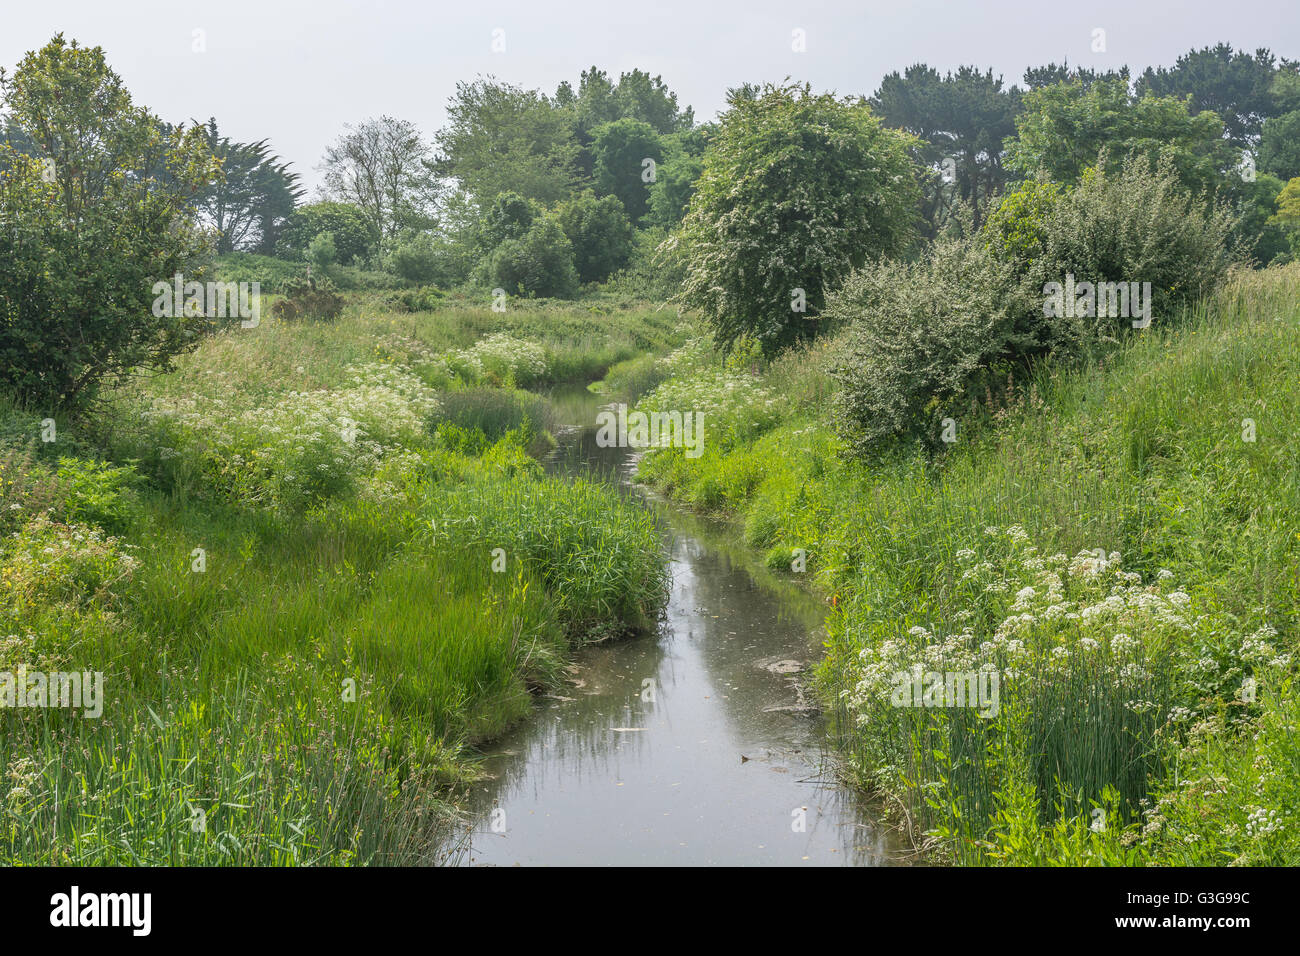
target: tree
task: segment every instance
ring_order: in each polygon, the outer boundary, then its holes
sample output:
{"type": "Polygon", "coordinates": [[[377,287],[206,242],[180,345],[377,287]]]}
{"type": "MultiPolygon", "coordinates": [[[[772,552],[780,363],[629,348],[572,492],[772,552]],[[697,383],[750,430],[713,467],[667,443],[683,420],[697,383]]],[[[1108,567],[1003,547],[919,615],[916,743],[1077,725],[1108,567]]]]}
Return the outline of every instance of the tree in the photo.
{"type": "Polygon", "coordinates": [[[333,202],[319,202],[299,207],[290,215],[283,228],[276,249],[277,254],[285,258],[300,259],[304,257],[312,242],[319,234],[328,233],[332,235],[340,264],[349,265],[368,257],[377,240],[372,223],[360,208],[352,204],[333,202]]]}
{"type": "Polygon", "coordinates": [[[250,248],[269,253],[274,247],[281,229],[304,193],[298,174],[289,171],[288,165],[272,154],[267,139],[248,144],[235,143],[219,134],[216,121],[213,117],[204,128],[209,150],[222,163],[222,175],[213,186],[198,198],[197,208],[218,233],[217,251],[221,253],[250,248]]]}
{"type": "Polygon", "coordinates": [[[651,169],[657,177],[657,165],[663,161],[664,149],[657,132],[647,123],[632,119],[620,119],[596,128],[593,132],[592,152],[594,157],[595,181],[600,192],[617,197],[633,222],[638,222],[647,211],[651,169]]]}
{"type": "Polygon", "coordinates": [[[702,150],[698,153],[691,152],[679,145],[679,139],[675,137],[665,141],[665,160],[658,165],[655,181],[650,185],[646,220],[649,225],[667,229],[675,227],[685,215],[690,198],[694,194],[698,180],[703,170],[702,150]]]}
{"type": "Polygon", "coordinates": [[[752,336],[768,355],[812,335],[827,293],[868,258],[898,253],[913,239],[918,192],[915,167],[907,154],[915,139],[883,126],[863,100],[812,93],[808,85],[766,85],[757,96],[732,95],[710,147],[690,210],[673,245],[679,247],[688,272],[679,299],[705,313],[721,346],[730,348],[741,336],[752,336]]]}
{"type": "Polygon", "coordinates": [[[1290,239],[1293,252],[1300,253],[1300,176],[1288,181],[1276,198],[1277,211],[1270,221],[1286,231],[1290,239]]]}
{"type": "Polygon", "coordinates": [[[567,198],[578,180],[576,169],[578,145],[573,136],[571,116],[538,91],[526,90],[486,77],[470,83],[459,83],[448,105],[448,124],[435,136],[439,154],[436,167],[440,175],[455,179],[482,204],[503,192],[514,191],[529,199],[548,204],[567,198]]]}
{"type": "Polygon", "coordinates": [[[1189,52],[1178,58],[1173,68],[1148,68],[1137,82],[1136,94],[1190,98],[1190,112],[1213,111],[1222,119],[1229,138],[1240,150],[1257,144],[1265,118],[1275,114],[1276,106],[1272,90],[1276,66],[1274,56],[1266,49],[1257,49],[1253,55],[1233,49],[1229,44],[1221,43],[1213,47],[1189,52]]]}
{"type": "Polygon", "coordinates": [[[327,198],[352,204],[361,209],[381,250],[387,242],[403,230],[431,225],[430,214],[435,197],[431,149],[423,140],[414,124],[384,115],[377,119],[369,119],[356,127],[346,126],[344,134],[328,148],[321,167],[324,174],[324,190],[327,198]]]}
{"type": "Polygon", "coordinates": [[[1096,81],[1121,79],[1127,84],[1129,77],[1128,67],[1103,72],[1081,67],[1070,67],[1067,59],[1061,66],[1053,62],[1045,66],[1028,68],[1022,76],[1027,89],[1033,90],[1062,83],[1079,83],[1086,92],[1096,81]]]}
{"type": "Polygon", "coordinates": [[[1267,173],[1259,173],[1253,181],[1231,181],[1226,195],[1240,219],[1233,236],[1233,245],[1258,264],[1267,265],[1280,257],[1286,258],[1290,250],[1290,243],[1285,229],[1272,219],[1278,197],[1284,186],[1283,180],[1267,173]]]}
{"type": "Polygon", "coordinates": [[[493,253],[489,262],[489,278],[494,285],[507,291],[528,296],[569,297],[575,292],[577,285],[572,246],[557,222],[549,217],[541,217],[535,221],[522,238],[505,240],[493,253]]]}
{"type": "Polygon", "coordinates": [[[479,239],[482,250],[489,253],[507,239],[522,238],[540,213],[539,208],[528,199],[515,192],[503,192],[496,195],[484,211],[479,229],[479,239]]]}
{"type": "Polygon", "coordinates": [[[573,249],[574,261],[579,280],[584,283],[604,280],[614,272],[626,266],[632,250],[634,232],[622,205],[615,196],[605,196],[598,199],[589,191],[559,206],[557,219],[573,249]]]}
{"type": "Polygon", "coordinates": [[[1195,190],[1213,192],[1223,181],[1225,173],[1240,162],[1240,154],[1223,136],[1223,122],[1211,110],[1191,114],[1185,101],[1172,97],[1130,95],[1126,82],[1120,78],[1096,80],[1088,89],[1077,81],[1043,87],[1024,94],[1024,110],[1015,118],[1017,136],[1007,143],[1007,167],[1027,176],[1043,171],[1056,182],[1076,182],[1086,168],[1095,165],[1103,146],[1117,165],[1135,154],[1169,153],[1185,185],[1195,190]]]}
{"type": "Polygon", "coordinates": [[[58,35],[39,51],[26,54],[11,79],[0,69],[0,96],[38,155],[27,156],[0,145],[0,381],[25,404],[47,408],[69,406],[87,398],[104,378],[140,368],[165,368],[175,355],[193,347],[215,323],[212,315],[186,315],[184,308],[155,309],[154,284],[182,273],[188,282],[199,277],[190,268],[210,249],[209,238],[190,217],[194,197],[214,182],[219,170],[199,128],[177,129],[164,137],[160,120],[135,104],[99,47],[85,48],[58,35]]]}
{"type": "Polygon", "coordinates": [[[1269,118],[1264,124],[1259,150],[1259,168],[1263,171],[1287,180],[1300,175],[1300,110],[1295,110],[1277,117],[1269,118]]]}
{"type": "Polygon", "coordinates": [[[938,72],[920,63],[908,68],[903,75],[894,72],[885,77],[871,102],[873,110],[890,126],[910,132],[924,143],[919,159],[936,172],[929,179],[929,200],[926,207],[933,232],[937,232],[951,214],[954,201],[959,199],[971,205],[977,226],[982,221],[984,208],[991,197],[1000,191],[1009,177],[1003,166],[1003,141],[1015,132],[1014,120],[1020,105],[1020,92],[1017,88],[1003,89],[1001,78],[967,65],[940,78],[938,72]]]}

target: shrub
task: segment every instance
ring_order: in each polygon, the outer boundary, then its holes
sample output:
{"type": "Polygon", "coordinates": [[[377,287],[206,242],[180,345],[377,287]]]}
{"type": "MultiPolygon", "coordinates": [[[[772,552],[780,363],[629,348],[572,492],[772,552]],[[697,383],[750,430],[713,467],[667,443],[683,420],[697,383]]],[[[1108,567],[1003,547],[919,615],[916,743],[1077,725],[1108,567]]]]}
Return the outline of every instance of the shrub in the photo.
{"type": "Polygon", "coordinates": [[[558,213],[558,220],[573,248],[575,265],[579,280],[584,283],[602,280],[626,265],[633,248],[633,229],[618,197],[610,195],[597,199],[589,191],[562,205],[558,213]]]}
{"type": "Polygon", "coordinates": [[[900,253],[913,236],[918,192],[906,134],[885,128],[864,103],[791,86],[765,87],[758,96],[734,92],[704,161],[704,169],[677,241],[688,268],[681,301],[704,312],[720,345],[728,347],[745,335],[752,336],[768,355],[813,335],[827,294],[870,258],[900,253]],[[798,290],[802,290],[804,311],[797,310],[798,290]]]}
{"type": "Polygon", "coordinates": [[[385,300],[388,305],[396,310],[407,312],[421,312],[432,311],[444,297],[444,292],[433,286],[421,286],[416,288],[396,291],[386,296],[385,300]]]}
{"type": "Polygon", "coordinates": [[[332,233],[322,232],[313,238],[307,249],[307,260],[320,268],[324,269],[334,264],[339,259],[335,241],[332,233]]]}
{"type": "Polygon", "coordinates": [[[860,451],[890,434],[915,431],[921,427],[921,412],[929,405],[941,413],[960,397],[978,373],[1005,354],[1014,316],[1008,294],[1013,285],[1009,268],[995,259],[973,237],[939,239],[917,262],[888,261],[856,273],[829,301],[825,313],[830,319],[851,323],[831,372],[842,386],[835,399],[836,419],[844,436],[860,451]]]}
{"type": "Polygon", "coordinates": [[[549,218],[541,218],[534,222],[522,238],[504,240],[493,253],[488,264],[489,282],[507,292],[539,297],[571,297],[576,290],[578,279],[574,264],[573,246],[557,222],[549,218]]]}
{"type": "Polygon", "coordinates": [[[303,278],[289,281],[285,286],[285,298],[275,303],[271,309],[273,316],[282,321],[304,320],[333,321],[341,314],[344,304],[343,297],[334,291],[328,279],[311,279],[303,278]]]}
{"type": "Polygon", "coordinates": [[[12,76],[0,76],[0,92],[13,122],[35,141],[38,152],[52,163],[50,182],[43,162],[0,144],[0,383],[12,389],[20,401],[49,408],[80,403],[105,379],[143,368],[166,368],[174,356],[194,347],[215,320],[185,314],[182,308],[154,310],[154,285],[182,272],[188,281],[207,250],[207,239],[188,213],[192,195],[218,174],[201,127],[164,132],[149,111],[135,105],[99,48],[84,49],[59,35],[41,50],[27,55],[12,76]]]}
{"type": "Polygon", "coordinates": [[[441,270],[440,252],[434,238],[426,234],[418,234],[399,244],[389,256],[386,265],[389,270],[401,278],[411,283],[424,284],[434,283],[439,279],[441,270]]]}
{"type": "MultiPolygon", "coordinates": [[[[1228,242],[1237,221],[1226,207],[1207,205],[1182,186],[1171,158],[1163,158],[1152,167],[1144,156],[1131,158],[1118,169],[1108,164],[1104,161],[1086,172],[1079,184],[1063,201],[1053,204],[1044,227],[1043,256],[1023,266],[1025,296],[1042,303],[1044,284],[1064,281],[1068,272],[1078,280],[1150,283],[1153,295],[1152,316],[1164,323],[1179,309],[1212,289],[1224,278],[1233,262],[1228,242]]],[[[1074,346],[1073,337],[1110,338],[1132,326],[1127,319],[1097,316],[1090,328],[1059,334],[1066,329],[1040,318],[1036,337],[1049,351],[1074,346]]]]}
{"type": "Polygon", "coordinates": [[[1090,314],[1083,306],[1063,315],[1048,315],[1047,284],[1067,285],[1071,274],[1077,283],[1149,283],[1151,315],[1162,322],[1219,283],[1235,260],[1228,246],[1236,218],[1226,207],[1205,205],[1181,186],[1171,160],[1163,159],[1152,169],[1145,158],[1137,156],[1117,171],[1103,163],[1087,172],[1073,190],[1043,182],[1027,183],[1007,194],[977,236],[940,240],[915,263],[887,262],[858,271],[830,301],[825,316],[850,324],[834,374],[843,387],[835,403],[840,431],[860,452],[893,433],[940,435],[920,413],[945,413],[1010,363],[1023,367],[1045,355],[1065,364],[1082,361],[1131,333],[1137,310],[1126,316],[1108,314],[1107,301],[1098,293],[1090,314]]]}
{"type": "Polygon", "coordinates": [[[285,258],[302,259],[307,253],[313,240],[323,233],[332,234],[340,264],[348,265],[367,257],[374,243],[371,227],[360,209],[352,204],[333,202],[320,202],[299,207],[288,218],[277,244],[276,252],[285,258]]]}
{"type": "Polygon", "coordinates": [[[508,191],[498,194],[483,213],[479,229],[479,240],[484,251],[490,253],[506,240],[523,238],[541,213],[533,202],[517,193],[508,191]]]}

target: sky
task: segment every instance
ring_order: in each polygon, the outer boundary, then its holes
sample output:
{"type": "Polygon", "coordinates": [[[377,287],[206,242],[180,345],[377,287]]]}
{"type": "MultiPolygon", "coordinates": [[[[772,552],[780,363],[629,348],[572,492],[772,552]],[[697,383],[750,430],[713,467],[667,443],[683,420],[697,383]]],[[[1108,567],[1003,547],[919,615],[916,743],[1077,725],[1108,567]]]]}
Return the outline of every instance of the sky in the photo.
{"type": "Polygon", "coordinates": [[[808,81],[816,89],[870,95],[885,74],[922,61],[943,72],[963,64],[991,67],[1009,83],[1019,83],[1026,66],[1065,61],[1100,69],[1170,65],[1187,50],[1226,41],[1241,50],[1267,47],[1278,55],[1300,60],[1300,4],[1295,0],[1184,0],[1101,0],[1067,4],[1057,0],[841,2],[581,0],[560,4],[474,0],[450,3],[409,0],[222,0],[213,3],[188,0],[0,0],[0,65],[8,69],[59,32],[88,46],[101,46],[137,101],[171,122],[215,117],[223,134],[242,142],[264,139],[314,188],[321,156],[346,124],[385,114],[413,121],[429,136],[443,124],[455,82],[485,75],[549,92],[594,64],[616,78],[635,67],[659,75],[702,122],[724,108],[726,89],[750,82],[808,81]],[[1104,31],[1104,52],[1094,51],[1096,30],[1104,31]]]}

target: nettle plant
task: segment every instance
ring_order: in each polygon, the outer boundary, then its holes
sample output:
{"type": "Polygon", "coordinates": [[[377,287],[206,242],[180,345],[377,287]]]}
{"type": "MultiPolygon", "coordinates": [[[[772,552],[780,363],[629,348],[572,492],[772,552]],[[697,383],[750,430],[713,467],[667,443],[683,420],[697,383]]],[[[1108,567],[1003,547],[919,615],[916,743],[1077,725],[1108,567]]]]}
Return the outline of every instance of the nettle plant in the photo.
{"type": "Polygon", "coordinates": [[[1154,778],[1162,773],[1166,740],[1177,737],[1188,722],[1231,697],[1253,667],[1277,660],[1266,628],[1247,637],[1193,610],[1191,596],[1175,586],[1172,573],[1162,570],[1150,581],[1124,568],[1119,552],[1040,553],[1020,526],[1004,529],[986,528],[983,543],[955,555],[962,570],[951,588],[951,604],[959,608],[947,622],[899,623],[884,612],[850,609],[837,623],[860,648],[850,687],[840,693],[852,723],[859,762],[876,772],[887,787],[912,789],[919,814],[959,854],[979,845],[996,819],[1021,795],[1031,793],[1035,821],[1046,824],[1108,805],[1114,827],[1133,819],[1154,778]],[[998,706],[898,706],[899,677],[918,673],[997,672],[998,706]]]}

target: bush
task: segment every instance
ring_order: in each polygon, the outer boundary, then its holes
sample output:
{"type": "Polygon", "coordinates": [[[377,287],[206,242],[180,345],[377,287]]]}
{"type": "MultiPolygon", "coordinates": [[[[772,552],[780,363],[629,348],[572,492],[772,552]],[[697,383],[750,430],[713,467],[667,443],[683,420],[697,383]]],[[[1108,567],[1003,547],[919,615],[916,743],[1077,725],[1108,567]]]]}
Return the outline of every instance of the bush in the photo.
{"type": "Polygon", "coordinates": [[[1086,172],[1077,187],[1046,207],[1038,254],[1027,260],[1011,259],[1020,277],[1022,302],[1038,304],[1021,318],[1022,349],[1076,356],[1097,342],[1110,340],[1132,328],[1130,317],[1084,316],[1072,320],[1044,316],[1044,287],[1048,282],[1064,283],[1069,273],[1079,282],[1151,283],[1153,321],[1167,322],[1177,311],[1216,286],[1234,262],[1228,243],[1237,220],[1225,207],[1207,205],[1182,186],[1172,160],[1166,156],[1152,167],[1146,157],[1133,157],[1117,170],[1104,161],[1086,172]]]}
{"type": "Polygon", "coordinates": [[[557,222],[549,218],[541,218],[534,222],[522,239],[507,239],[498,246],[490,258],[488,270],[489,280],[493,285],[509,292],[527,296],[569,298],[575,293],[578,282],[572,245],[557,222]]]}
{"type": "Polygon", "coordinates": [[[386,304],[395,310],[407,312],[423,312],[432,311],[444,297],[444,293],[436,287],[430,285],[396,291],[384,297],[386,304]]]}
{"type": "Polygon", "coordinates": [[[922,425],[920,414],[927,406],[945,413],[981,371],[1004,355],[1014,319],[1009,293],[1013,285],[1010,269],[992,256],[972,237],[938,239],[917,262],[888,261],[856,273],[829,301],[824,315],[833,320],[851,323],[832,373],[842,386],[836,397],[836,416],[842,432],[859,450],[891,434],[917,431],[922,425]]]}
{"type": "Polygon", "coordinates": [[[323,321],[333,321],[341,314],[344,304],[343,297],[334,291],[328,279],[304,279],[291,280],[285,287],[285,298],[275,303],[271,310],[273,317],[283,321],[308,320],[323,321]]]}
{"type": "Polygon", "coordinates": [[[442,272],[440,251],[434,238],[426,234],[418,234],[401,243],[393,250],[385,264],[388,270],[406,281],[422,285],[434,283],[440,278],[442,272]]]}
{"type": "Polygon", "coordinates": [[[575,265],[579,280],[584,283],[600,281],[627,264],[633,248],[633,229],[618,197],[610,195],[597,199],[589,191],[562,205],[558,214],[558,221],[573,248],[575,265]]]}
{"type": "Polygon", "coordinates": [[[215,263],[215,280],[225,282],[258,282],[262,293],[282,293],[289,284],[305,276],[306,265],[301,262],[290,262],[283,259],[243,252],[234,252],[219,257],[215,263]]]}
{"type": "Polygon", "coordinates": [[[276,249],[278,255],[291,259],[301,259],[305,257],[314,239],[323,233],[329,233],[333,236],[339,264],[349,265],[368,256],[374,243],[373,232],[362,211],[354,205],[335,202],[320,202],[299,207],[288,218],[278,241],[276,249]]]}
{"type": "Polygon", "coordinates": [[[490,253],[507,239],[519,239],[526,235],[529,229],[540,214],[537,206],[525,197],[513,192],[504,192],[497,195],[483,213],[479,231],[479,241],[484,252],[490,253]]]}
{"type": "Polygon", "coordinates": [[[1090,311],[1081,307],[1072,314],[1048,314],[1048,283],[1066,286],[1071,275],[1076,283],[1149,283],[1151,316],[1163,322],[1221,281],[1235,260],[1228,248],[1236,217],[1224,207],[1204,205],[1182,186],[1169,158],[1152,168],[1144,157],[1136,157],[1116,172],[1103,164],[1087,171],[1074,190],[1047,183],[1027,183],[1007,194],[977,236],[940,240],[916,263],[888,262],[856,272],[827,305],[825,317],[850,324],[834,374],[843,387],[836,401],[837,425],[859,452],[892,434],[940,436],[921,412],[946,414],[1010,362],[1023,368],[1044,355],[1065,363],[1080,362],[1131,333],[1139,312],[1131,302],[1128,316],[1111,315],[1099,293],[1090,311]]]}
{"type": "Polygon", "coordinates": [[[322,232],[313,238],[307,249],[307,260],[322,269],[326,268],[334,264],[338,259],[337,247],[332,233],[322,232]]]}
{"type": "Polygon", "coordinates": [[[192,267],[204,261],[209,241],[188,213],[192,196],[219,172],[200,127],[163,132],[148,110],[134,105],[99,48],[82,49],[58,36],[39,52],[28,53],[12,76],[0,76],[0,94],[11,122],[33,140],[39,154],[50,158],[52,178],[43,162],[0,144],[0,382],[25,403],[50,409],[84,402],[105,379],[144,369],[167,367],[174,356],[194,347],[217,322],[179,307],[161,308],[154,287],[180,273],[188,280],[203,279],[192,267]]]}
{"type": "Polygon", "coordinates": [[[758,96],[734,91],[704,160],[704,170],[677,239],[688,269],[680,296],[685,305],[700,309],[712,325],[719,344],[727,348],[746,335],[758,340],[767,355],[813,336],[827,294],[871,258],[900,253],[912,239],[919,195],[907,134],[884,127],[863,102],[812,93],[807,86],[765,87],[758,96]]]}

